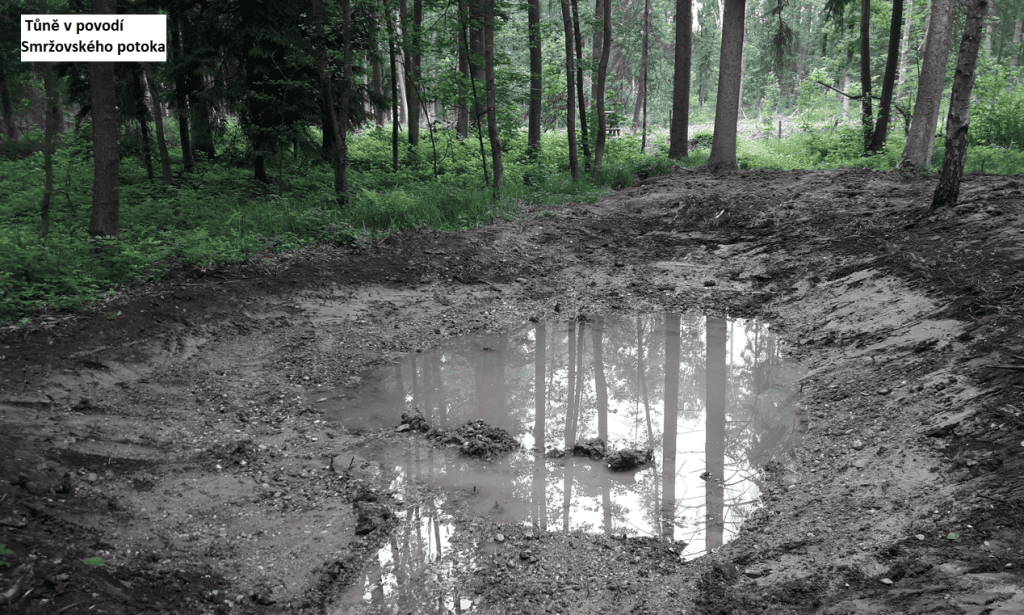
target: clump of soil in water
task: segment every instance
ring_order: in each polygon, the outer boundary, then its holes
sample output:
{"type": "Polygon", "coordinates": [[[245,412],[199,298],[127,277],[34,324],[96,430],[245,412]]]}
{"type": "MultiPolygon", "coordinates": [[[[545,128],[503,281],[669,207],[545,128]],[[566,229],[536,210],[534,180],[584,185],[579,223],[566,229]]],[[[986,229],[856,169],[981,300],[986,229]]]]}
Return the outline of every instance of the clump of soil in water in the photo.
{"type": "Polygon", "coordinates": [[[503,429],[488,424],[482,420],[470,421],[454,430],[447,430],[430,426],[419,410],[414,410],[402,414],[402,422],[397,430],[401,432],[413,430],[426,432],[427,438],[444,445],[457,445],[461,453],[468,456],[488,459],[496,455],[518,449],[520,444],[513,436],[503,429]]]}
{"type": "MultiPolygon", "coordinates": [[[[584,442],[576,442],[571,453],[575,456],[588,457],[593,460],[603,460],[607,462],[609,468],[616,471],[625,471],[639,468],[653,461],[654,456],[653,449],[640,450],[636,449],[620,449],[609,454],[607,444],[602,438],[593,438],[584,442]]],[[[548,453],[548,457],[564,457],[564,452],[556,449],[548,453]]]]}

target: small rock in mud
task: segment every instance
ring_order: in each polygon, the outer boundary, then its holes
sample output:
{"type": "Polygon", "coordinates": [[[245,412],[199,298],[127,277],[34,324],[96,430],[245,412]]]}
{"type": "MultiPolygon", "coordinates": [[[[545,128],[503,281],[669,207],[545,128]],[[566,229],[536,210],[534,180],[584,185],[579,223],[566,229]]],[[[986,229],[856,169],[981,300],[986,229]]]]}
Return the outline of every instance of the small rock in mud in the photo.
{"type": "Polygon", "coordinates": [[[557,459],[564,458],[566,454],[566,452],[556,447],[547,451],[545,454],[546,457],[551,458],[557,459]]]}
{"type": "Polygon", "coordinates": [[[430,426],[426,421],[421,411],[417,409],[413,409],[412,411],[403,413],[401,417],[401,426],[397,429],[400,431],[405,431],[409,429],[424,432],[429,430],[430,426]]]}
{"type": "Polygon", "coordinates": [[[622,449],[614,453],[608,457],[608,465],[612,470],[621,471],[634,469],[645,465],[653,460],[653,449],[648,449],[643,451],[635,449],[622,449]]]}
{"type": "Polygon", "coordinates": [[[574,445],[572,453],[575,456],[584,456],[596,460],[600,460],[605,457],[607,450],[607,445],[603,439],[599,438],[594,438],[584,442],[578,442],[574,445]]]}
{"type": "Polygon", "coordinates": [[[379,502],[362,501],[358,501],[354,504],[357,514],[357,525],[355,531],[356,535],[365,535],[370,533],[388,521],[394,515],[387,506],[379,502]]]}

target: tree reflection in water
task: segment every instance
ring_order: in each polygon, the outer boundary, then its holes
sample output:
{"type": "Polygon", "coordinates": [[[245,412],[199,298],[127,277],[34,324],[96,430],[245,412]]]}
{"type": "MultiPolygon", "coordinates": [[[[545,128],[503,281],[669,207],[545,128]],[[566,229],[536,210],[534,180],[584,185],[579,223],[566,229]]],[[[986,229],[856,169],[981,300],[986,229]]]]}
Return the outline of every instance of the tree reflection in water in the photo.
{"type": "Polygon", "coordinates": [[[758,470],[797,436],[795,410],[801,368],[784,358],[766,323],[754,320],[726,319],[693,314],[667,314],[629,318],[601,318],[592,322],[546,323],[508,334],[459,338],[376,373],[360,391],[338,391],[327,401],[332,417],[352,430],[397,426],[401,412],[417,406],[431,423],[452,428],[475,418],[506,429],[520,440],[523,450],[489,462],[466,459],[452,449],[437,449],[416,437],[359,454],[378,463],[381,476],[406,498],[405,521],[349,600],[428,612],[459,612],[471,606],[456,587],[457,569],[472,566],[479,547],[458,541],[460,524],[477,515],[535,527],[650,536],[686,543],[684,555],[691,558],[724,544],[759,504],[758,470]],[[655,463],[635,472],[613,473],[600,461],[551,453],[597,436],[607,440],[610,450],[623,448],[654,449],[655,463]]]}

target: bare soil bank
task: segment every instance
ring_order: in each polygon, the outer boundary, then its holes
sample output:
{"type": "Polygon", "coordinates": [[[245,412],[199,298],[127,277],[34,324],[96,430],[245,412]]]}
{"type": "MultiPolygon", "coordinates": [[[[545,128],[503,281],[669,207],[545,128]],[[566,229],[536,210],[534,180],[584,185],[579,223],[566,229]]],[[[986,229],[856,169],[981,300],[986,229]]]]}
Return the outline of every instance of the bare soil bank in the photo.
{"type": "Polygon", "coordinates": [[[0,341],[0,540],[12,554],[0,555],[0,592],[9,591],[9,613],[344,613],[339,597],[388,535],[388,524],[359,537],[354,502],[375,499],[400,513],[379,487],[329,466],[331,457],[349,450],[358,438],[325,421],[311,401],[320,388],[357,385],[367,370],[462,332],[515,327],[531,318],[572,318],[580,314],[700,310],[769,318],[800,361],[813,370],[803,381],[802,421],[806,431],[794,452],[767,465],[765,504],[737,539],[708,557],[684,564],[659,541],[544,533],[477,520],[474,531],[505,536],[500,551],[462,580],[479,613],[1024,613],[1024,187],[1020,178],[968,175],[956,210],[925,216],[935,179],[845,170],[814,172],[745,172],[716,176],[690,171],[645,181],[604,201],[460,233],[403,232],[367,249],[324,247],[247,266],[177,274],[81,315],[39,317],[32,327],[5,331],[0,341]],[[102,568],[81,563],[92,556],[104,559],[102,568]]]}

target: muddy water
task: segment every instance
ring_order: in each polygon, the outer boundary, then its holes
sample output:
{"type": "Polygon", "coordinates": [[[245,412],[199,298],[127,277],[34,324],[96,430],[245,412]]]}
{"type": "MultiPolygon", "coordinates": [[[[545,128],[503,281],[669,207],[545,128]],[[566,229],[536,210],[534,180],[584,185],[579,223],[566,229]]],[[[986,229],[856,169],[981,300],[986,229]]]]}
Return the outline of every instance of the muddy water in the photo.
{"type": "Polygon", "coordinates": [[[451,429],[476,418],[509,431],[522,444],[520,451],[488,461],[465,458],[454,448],[436,448],[420,436],[382,440],[352,453],[372,462],[363,474],[395,491],[408,508],[400,512],[401,526],[342,602],[348,607],[418,608],[443,612],[471,610],[474,599],[458,587],[455,579],[502,546],[493,536],[482,537],[474,529],[490,521],[526,525],[532,533],[563,530],[620,535],[654,536],[677,543],[682,557],[692,558],[724,544],[759,504],[759,468],[789,445],[797,434],[795,408],[801,367],[785,359],[767,324],[754,320],[729,320],[693,314],[669,314],[632,318],[603,318],[585,322],[535,324],[511,333],[461,338],[376,372],[364,388],[323,393],[317,400],[332,418],[354,432],[396,427],[403,412],[417,407],[431,425],[451,429]],[[654,451],[654,462],[634,471],[612,472],[603,461],[563,454],[575,443],[601,437],[610,451],[625,448],[654,451]]]}

